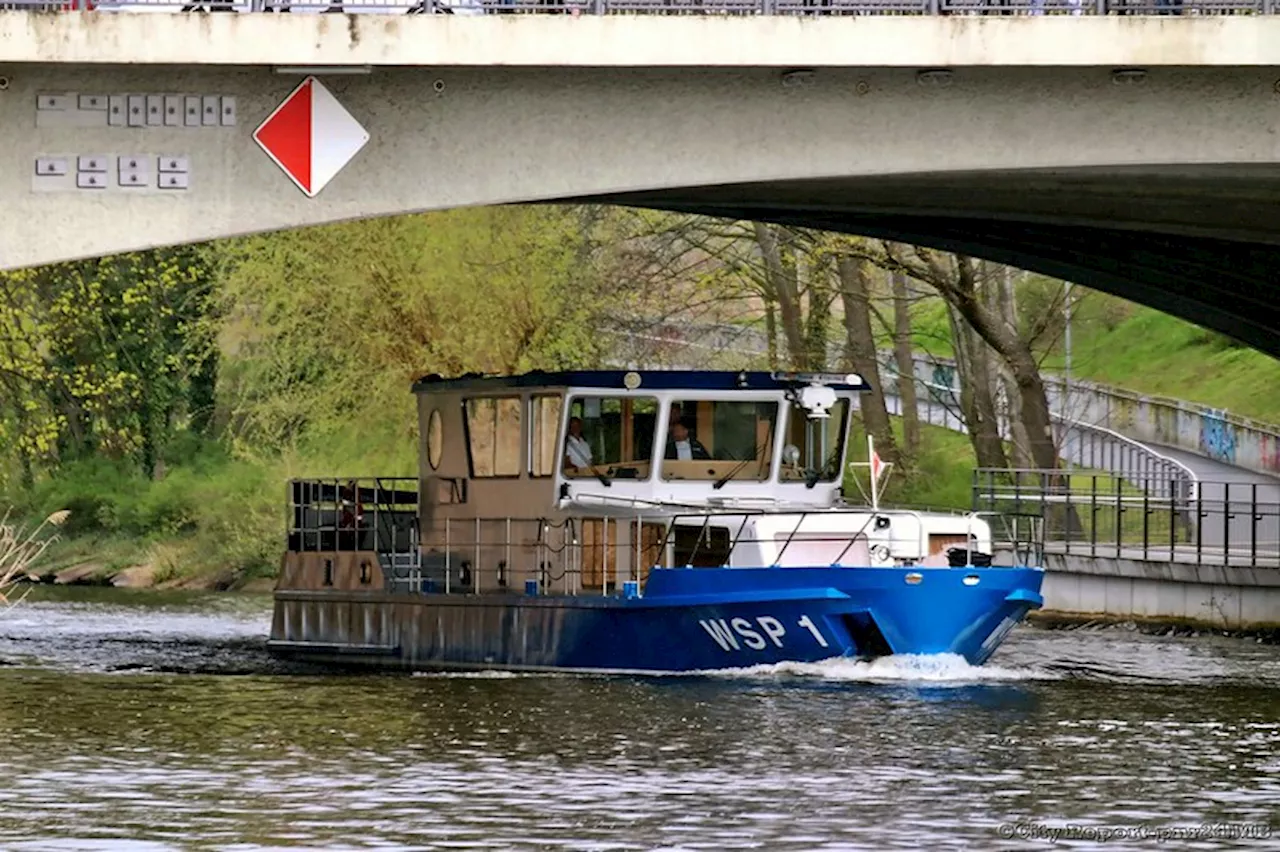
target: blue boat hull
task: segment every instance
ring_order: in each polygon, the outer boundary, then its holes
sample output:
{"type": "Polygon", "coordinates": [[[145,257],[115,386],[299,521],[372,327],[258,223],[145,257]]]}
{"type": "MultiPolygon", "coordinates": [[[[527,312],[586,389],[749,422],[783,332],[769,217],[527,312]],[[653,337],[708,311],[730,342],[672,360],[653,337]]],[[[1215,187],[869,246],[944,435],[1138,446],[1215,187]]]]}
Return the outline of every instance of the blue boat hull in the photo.
{"type": "Polygon", "coordinates": [[[414,669],[458,668],[670,672],[713,670],[788,662],[814,662],[835,657],[873,658],[893,654],[958,654],[974,665],[983,663],[1028,610],[1041,606],[1042,570],[1028,568],[739,568],[731,569],[653,569],[642,598],[611,595],[464,595],[297,591],[278,591],[270,647],[279,654],[307,659],[414,669]]]}

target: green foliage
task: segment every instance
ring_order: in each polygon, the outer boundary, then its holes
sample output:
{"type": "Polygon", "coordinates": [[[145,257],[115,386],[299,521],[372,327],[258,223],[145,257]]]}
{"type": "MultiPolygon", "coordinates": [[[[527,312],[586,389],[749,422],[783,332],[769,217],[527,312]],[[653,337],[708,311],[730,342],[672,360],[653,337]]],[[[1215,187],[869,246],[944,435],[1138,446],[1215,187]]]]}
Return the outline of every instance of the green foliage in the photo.
{"type": "MultiPolygon", "coordinates": [[[[147,562],[163,580],[216,571],[246,577],[274,573],[283,539],[285,483],[292,477],[416,475],[418,440],[412,381],[429,373],[503,372],[595,366],[609,341],[596,332],[607,322],[663,317],[678,309],[715,318],[789,330],[798,350],[821,351],[823,342],[842,335],[837,293],[828,286],[834,255],[857,247],[846,238],[795,231],[779,248],[780,269],[771,278],[760,269],[758,240],[743,225],[636,211],[542,206],[481,208],[343,224],[0,274],[0,493],[28,519],[71,509],[58,560],[90,559],[111,568],[147,562]],[[766,314],[782,294],[794,302],[790,316],[766,314]]],[[[1075,288],[1072,374],[1145,392],[1191,399],[1280,422],[1280,396],[1257,391],[1280,384],[1280,363],[1214,334],[1114,298],[1075,288]]],[[[918,458],[892,472],[882,499],[888,504],[968,509],[974,456],[965,435],[925,426],[918,458]]],[[[1018,287],[1019,325],[1037,331],[1036,352],[1052,371],[1062,359],[1061,282],[1026,275],[1018,287]]],[[[915,351],[951,356],[951,323],[941,299],[925,295],[911,305],[915,351]]],[[[886,293],[878,291],[872,307],[885,318],[893,312],[886,293]]],[[[855,428],[855,458],[865,454],[865,438],[855,428]]],[[[878,345],[889,346],[887,329],[878,330],[878,345]]],[[[847,476],[846,493],[855,500],[859,492],[847,476]]]]}
{"type": "Polygon", "coordinates": [[[123,460],[95,457],[74,460],[62,466],[57,475],[41,480],[26,494],[25,507],[33,514],[46,514],[61,508],[72,511],[65,528],[69,534],[98,533],[116,533],[142,537],[185,534],[196,529],[198,516],[204,508],[202,491],[225,475],[231,461],[217,445],[202,444],[178,460],[164,478],[154,480],[141,476],[135,467],[123,460]]]}
{"type": "MultiPolygon", "coordinates": [[[[1072,374],[1077,377],[1125,388],[1141,393],[1185,400],[1219,408],[1269,423],[1280,423],[1280,395],[1270,390],[1280,386],[1280,361],[1218,334],[1147,307],[1133,305],[1103,294],[1090,293],[1080,302],[1082,310],[1073,321],[1072,374]],[[1108,324],[1117,313],[1116,303],[1124,307],[1128,316],[1108,330],[1108,324]]],[[[1063,365],[1060,346],[1045,358],[1046,369],[1058,370],[1063,365]]]]}
{"type": "MultiPolygon", "coordinates": [[[[939,358],[953,358],[955,349],[952,340],[950,322],[946,306],[940,297],[932,296],[917,300],[911,307],[912,333],[912,345],[915,352],[939,358]]],[[[879,344],[882,348],[889,346],[891,342],[886,335],[885,341],[879,344]]]]}
{"type": "Polygon", "coordinates": [[[150,474],[165,446],[190,413],[190,375],[205,372],[212,352],[207,313],[211,281],[196,249],[172,249],[54,265],[40,269],[0,274],[0,443],[8,447],[24,481],[33,482],[37,472],[70,461],[94,456],[125,461],[150,474]]]}
{"type": "MultiPolygon", "coordinates": [[[[909,473],[893,467],[883,485],[881,504],[948,510],[969,510],[972,504],[972,486],[975,461],[973,451],[966,436],[943,428],[921,424],[921,448],[909,473]]],[[[860,500],[864,490],[869,495],[869,475],[864,468],[846,473],[845,494],[850,501],[860,500]],[[853,479],[860,480],[863,491],[859,490],[853,479]]],[[[866,461],[866,437],[860,419],[855,418],[850,431],[851,450],[849,456],[852,461],[866,461]]],[[[890,417],[897,441],[902,445],[902,423],[900,417],[890,417]]]]}
{"type": "Polygon", "coordinates": [[[52,505],[71,509],[65,533],[72,540],[93,542],[86,555],[96,559],[94,553],[114,553],[115,567],[150,561],[156,550],[165,550],[179,575],[228,569],[242,575],[269,574],[278,560],[284,525],[283,498],[287,473],[284,466],[232,459],[214,447],[200,456],[174,468],[161,481],[148,480],[119,461],[92,458],[67,465],[57,475],[41,482],[27,495],[26,512],[37,517],[52,505]]]}
{"type": "Polygon", "coordinates": [[[134,532],[138,501],[145,487],[145,481],[121,462],[104,458],[90,458],[71,462],[63,466],[60,475],[41,481],[30,495],[24,507],[32,514],[46,513],[60,507],[71,511],[65,531],[70,535],[106,530],[134,532]]]}
{"type": "Polygon", "coordinates": [[[574,209],[498,207],[352,223],[237,240],[216,249],[221,276],[220,303],[227,316],[221,344],[225,353],[222,388],[238,436],[256,447],[282,448],[308,436],[361,431],[383,418],[412,420],[409,388],[413,380],[429,373],[508,372],[591,364],[599,353],[592,323],[605,302],[602,286],[593,273],[589,242],[574,209]]]}
{"type": "Polygon", "coordinates": [[[273,574],[283,540],[285,482],[295,476],[417,474],[417,423],[411,382],[428,373],[507,372],[592,365],[601,355],[595,328],[603,312],[620,308],[619,294],[606,289],[595,231],[609,223],[580,208],[549,207],[487,208],[355,223],[233,240],[208,247],[142,253],[5,275],[0,306],[0,489],[28,516],[68,507],[71,542],[92,542],[89,552],[66,545],[62,555],[107,554],[115,567],[148,562],[163,580],[212,571],[248,576],[273,574]]]}

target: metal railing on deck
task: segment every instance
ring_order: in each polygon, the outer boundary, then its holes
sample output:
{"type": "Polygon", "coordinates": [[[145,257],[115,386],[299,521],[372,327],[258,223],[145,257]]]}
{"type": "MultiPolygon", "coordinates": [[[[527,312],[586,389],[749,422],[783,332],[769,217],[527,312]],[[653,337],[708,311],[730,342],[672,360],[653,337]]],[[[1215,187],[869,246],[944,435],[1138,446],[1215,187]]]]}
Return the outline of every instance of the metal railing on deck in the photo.
{"type": "Polygon", "coordinates": [[[641,563],[642,549],[635,544],[643,541],[644,519],[584,518],[445,518],[421,540],[422,559],[412,570],[397,572],[389,579],[393,586],[412,592],[477,594],[495,592],[576,593],[598,588],[603,595],[619,589],[624,581],[640,581],[651,565],[641,563]],[[619,524],[635,528],[626,536],[619,536],[619,524]]]}
{"type": "MultiPolygon", "coordinates": [[[[393,588],[414,593],[449,594],[523,593],[534,594],[618,594],[633,582],[638,594],[653,567],[713,568],[730,565],[737,550],[758,544],[759,549],[745,560],[749,567],[862,567],[869,564],[870,549],[889,541],[876,519],[921,518],[915,510],[853,508],[787,513],[787,524],[754,537],[748,533],[750,523],[776,514],[755,508],[625,517],[580,516],[556,520],[541,518],[443,519],[423,537],[421,563],[388,577],[393,588]],[[810,521],[855,514],[867,516],[860,529],[804,529],[810,521]]],[[[1004,557],[980,549],[979,527],[970,525],[964,546],[934,554],[932,563],[923,559],[929,552],[928,534],[921,523],[919,540],[908,542],[924,564],[967,566],[1039,564],[1040,527],[1024,518],[1008,541],[1018,542],[1004,557]]]]}
{"type": "Polygon", "coordinates": [[[60,11],[284,12],[337,12],[361,14],[497,14],[757,16],[764,15],[839,16],[888,15],[892,16],[961,15],[1017,16],[1184,15],[1275,15],[1279,0],[384,0],[358,0],[346,3],[323,0],[235,0],[231,2],[185,2],[181,0],[68,0],[60,3],[43,0],[5,0],[0,8],[60,11]]]}
{"type": "Polygon", "coordinates": [[[418,483],[416,479],[397,477],[336,477],[321,479],[293,480],[288,483],[287,502],[289,514],[287,549],[293,552],[337,552],[370,551],[378,554],[384,570],[416,564],[419,552],[418,529],[418,483]]]}
{"type": "Polygon", "coordinates": [[[1280,567],[1280,489],[1251,482],[1189,482],[1177,471],[1154,472],[1145,477],[1072,471],[977,469],[973,478],[973,507],[977,511],[1039,513],[1044,517],[1046,550],[1060,553],[1206,565],[1280,567]]]}
{"type": "MultiPolygon", "coordinates": [[[[917,536],[911,543],[920,560],[930,555],[929,527],[923,522],[923,510],[907,508],[871,508],[864,506],[789,512],[786,517],[795,517],[795,523],[767,538],[748,538],[745,533],[751,521],[769,518],[771,514],[762,510],[748,511],[701,512],[675,516],[663,543],[664,553],[670,543],[673,548],[673,565],[687,567],[717,567],[731,564],[738,548],[745,545],[765,545],[758,552],[761,567],[857,567],[870,565],[871,548],[890,544],[887,532],[895,518],[909,518],[916,522],[917,536]],[[804,530],[806,522],[850,515],[867,516],[858,528],[850,530],[830,530],[818,534],[804,530]],[[807,548],[797,555],[795,547],[807,548]]],[[[989,564],[993,554],[980,550],[980,537],[975,526],[971,523],[965,530],[966,545],[958,550],[956,567],[989,564]]],[[[948,513],[953,517],[977,517],[977,513],[948,513]]],[[[896,533],[891,541],[897,545],[907,540],[896,533]]],[[[875,561],[885,561],[887,553],[875,561]]]]}

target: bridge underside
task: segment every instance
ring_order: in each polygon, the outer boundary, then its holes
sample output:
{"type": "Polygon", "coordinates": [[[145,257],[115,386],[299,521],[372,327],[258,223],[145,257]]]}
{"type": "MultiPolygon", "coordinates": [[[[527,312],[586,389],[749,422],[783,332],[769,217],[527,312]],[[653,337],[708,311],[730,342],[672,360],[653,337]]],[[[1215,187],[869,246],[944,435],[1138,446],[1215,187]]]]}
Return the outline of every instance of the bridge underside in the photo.
{"type": "Polygon", "coordinates": [[[1280,169],[1269,166],[1237,167],[1208,166],[1010,171],[751,183],[612,195],[588,200],[824,229],[930,247],[996,261],[1062,278],[1140,302],[1229,335],[1271,354],[1280,355],[1280,227],[1275,200],[1280,198],[1280,169]]]}
{"type": "Polygon", "coordinates": [[[777,20],[671,16],[665,21],[528,16],[451,21],[445,16],[154,15],[0,15],[0,229],[0,269],[324,223],[484,204],[589,200],[807,225],[964,252],[1072,280],[1156,306],[1280,356],[1280,312],[1273,297],[1280,264],[1280,78],[1280,15],[1265,20],[1126,18],[1088,22],[1061,16],[1001,18],[777,20]],[[253,132],[309,72],[317,73],[370,139],[314,198],[303,194],[253,140],[253,132]]]}

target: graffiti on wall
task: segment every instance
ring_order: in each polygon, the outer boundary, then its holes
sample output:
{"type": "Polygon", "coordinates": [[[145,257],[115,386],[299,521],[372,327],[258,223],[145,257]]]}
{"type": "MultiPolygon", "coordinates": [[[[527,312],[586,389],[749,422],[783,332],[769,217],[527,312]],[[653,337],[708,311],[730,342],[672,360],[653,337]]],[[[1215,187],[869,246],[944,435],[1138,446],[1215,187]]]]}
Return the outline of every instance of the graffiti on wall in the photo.
{"type": "Polygon", "coordinates": [[[932,368],[932,375],[929,390],[930,397],[936,402],[946,406],[958,405],[958,390],[956,386],[956,377],[954,367],[946,364],[934,364],[932,368]]]}
{"type": "Polygon", "coordinates": [[[1263,468],[1270,471],[1280,472],[1280,437],[1269,435],[1263,433],[1260,443],[1260,461],[1263,468]]]}
{"type": "Polygon", "coordinates": [[[1200,448],[1203,454],[1211,458],[1234,464],[1236,457],[1236,439],[1234,427],[1225,420],[1225,411],[1211,411],[1201,413],[1200,448]]]}

